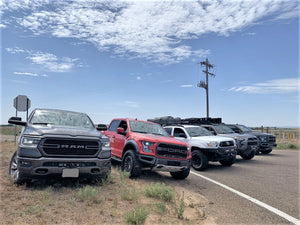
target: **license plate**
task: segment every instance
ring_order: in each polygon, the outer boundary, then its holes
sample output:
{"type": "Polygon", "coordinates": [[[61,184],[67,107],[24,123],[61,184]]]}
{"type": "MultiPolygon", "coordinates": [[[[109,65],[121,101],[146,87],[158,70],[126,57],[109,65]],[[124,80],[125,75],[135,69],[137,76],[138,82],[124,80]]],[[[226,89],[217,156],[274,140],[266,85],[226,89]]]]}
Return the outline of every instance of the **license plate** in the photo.
{"type": "Polygon", "coordinates": [[[63,177],[79,177],[79,169],[75,169],[77,168],[73,169],[63,169],[62,176],[63,177]]]}

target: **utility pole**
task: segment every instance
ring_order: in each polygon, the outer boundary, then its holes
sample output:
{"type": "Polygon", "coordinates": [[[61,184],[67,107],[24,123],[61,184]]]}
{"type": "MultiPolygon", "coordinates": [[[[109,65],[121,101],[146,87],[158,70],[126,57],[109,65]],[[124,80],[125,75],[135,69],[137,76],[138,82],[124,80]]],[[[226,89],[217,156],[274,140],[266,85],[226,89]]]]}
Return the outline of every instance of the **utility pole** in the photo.
{"type": "Polygon", "coordinates": [[[205,81],[201,81],[198,83],[198,87],[204,88],[206,91],[206,97],[207,113],[207,118],[209,118],[209,96],[208,75],[215,77],[215,74],[209,72],[209,68],[210,69],[214,67],[213,65],[209,63],[208,59],[206,57],[206,60],[199,63],[202,67],[203,65],[205,66],[205,70],[202,71],[206,74],[206,83],[205,81]]]}

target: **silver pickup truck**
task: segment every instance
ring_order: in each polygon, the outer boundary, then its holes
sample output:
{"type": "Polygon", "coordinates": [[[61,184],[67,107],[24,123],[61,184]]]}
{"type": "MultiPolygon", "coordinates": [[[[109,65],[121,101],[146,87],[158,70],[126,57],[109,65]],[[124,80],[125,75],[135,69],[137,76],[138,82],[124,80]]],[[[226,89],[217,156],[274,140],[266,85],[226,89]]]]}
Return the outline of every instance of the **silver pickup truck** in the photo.
{"type": "Polygon", "coordinates": [[[218,161],[224,166],[230,166],[235,163],[236,155],[236,145],[234,139],[226,137],[216,136],[213,135],[203,127],[194,125],[177,125],[173,126],[165,126],[164,129],[171,135],[175,138],[189,144],[192,152],[192,167],[197,170],[204,170],[207,168],[209,161],[218,161]]]}

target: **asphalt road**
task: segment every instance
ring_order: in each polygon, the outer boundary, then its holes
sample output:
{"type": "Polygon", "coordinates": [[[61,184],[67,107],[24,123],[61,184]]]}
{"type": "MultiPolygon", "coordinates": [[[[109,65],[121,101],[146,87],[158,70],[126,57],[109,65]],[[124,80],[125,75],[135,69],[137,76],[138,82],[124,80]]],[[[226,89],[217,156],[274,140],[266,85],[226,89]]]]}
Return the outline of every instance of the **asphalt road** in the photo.
{"type": "Polygon", "coordinates": [[[217,163],[211,163],[207,170],[203,172],[193,171],[187,179],[188,183],[187,188],[191,188],[197,191],[208,199],[210,204],[207,210],[209,215],[216,216],[216,224],[293,224],[286,219],[246,199],[241,197],[234,193],[207,180],[197,176],[192,173],[197,173],[228,186],[251,197],[277,209],[300,221],[299,210],[299,151],[279,150],[275,150],[267,155],[257,155],[251,160],[244,160],[237,156],[237,160],[235,164],[230,167],[224,167],[217,163]]]}

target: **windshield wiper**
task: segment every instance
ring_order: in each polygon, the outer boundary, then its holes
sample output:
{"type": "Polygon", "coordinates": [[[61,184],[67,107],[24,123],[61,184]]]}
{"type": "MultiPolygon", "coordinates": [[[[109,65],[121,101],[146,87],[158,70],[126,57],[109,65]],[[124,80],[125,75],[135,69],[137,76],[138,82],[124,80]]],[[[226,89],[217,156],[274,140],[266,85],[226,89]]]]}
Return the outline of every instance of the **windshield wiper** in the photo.
{"type": "Polygon", "coordinates": [[[53,124],[53,123],[39,122],[35,123],[32,124],[34,125],[44,125],[53,124]]]}
{"type": "Polygon", "coordinates": [[[161,136],[165,136],[163,134],[157,133],[150,133],[152,134],[161,136]]]}

